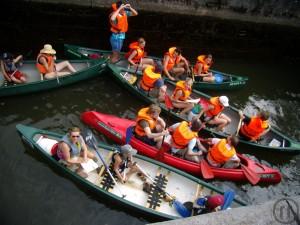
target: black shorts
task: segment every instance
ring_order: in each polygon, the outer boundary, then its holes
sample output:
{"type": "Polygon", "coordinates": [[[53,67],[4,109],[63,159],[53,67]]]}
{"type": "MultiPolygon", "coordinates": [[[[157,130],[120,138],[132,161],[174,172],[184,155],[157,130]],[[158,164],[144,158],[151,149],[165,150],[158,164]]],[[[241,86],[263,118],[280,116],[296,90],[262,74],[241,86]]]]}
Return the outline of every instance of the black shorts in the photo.
{"type": "Polygon", "coordinates": [[[146,136],[140,136],[136,134],[135,133],[135,137],[145,143],[149,145],[154,146],[156,145],[156,142],[152,139],[151,139],[146,136]]]}

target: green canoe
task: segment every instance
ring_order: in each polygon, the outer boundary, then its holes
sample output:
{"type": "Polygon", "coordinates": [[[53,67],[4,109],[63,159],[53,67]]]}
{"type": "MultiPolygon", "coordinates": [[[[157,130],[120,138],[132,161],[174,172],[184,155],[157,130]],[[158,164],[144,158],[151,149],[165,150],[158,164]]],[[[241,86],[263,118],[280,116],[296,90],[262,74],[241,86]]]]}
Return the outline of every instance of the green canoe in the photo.
{"type": "Polygon", "coordinates": [[[106,59],[101,59],[97,60],[75,60],[69,61],[74,67],[77,71],[76,73],[51,79],[45,80],[40,80],[40,75],[35,65],[37,63],[34,61],[24,61],[23,64],[19,70],[27,75],[27,83],[23,84],[11,84],[6,82],[2,73],[0,71],[0,97],[25,94],[37,92],[65,86],[71,84],[85,80],[94,77],[98,76],[101,72],[105,70],[106,66],[106,59]]]}
{"type": "MultiPolygon", "coordinates": [[[[214,70],[209,70],[218,77],[218,82],[203,82],[195,81],[193,87],[194,88],[200,90],[228,90],[237,89],[243,87],[246,83],[248,79],[247,77],[239,76],[218,71],[214,70]]],[[[82,47],[74,45],[64,44],[64,50],[65,56],[71,59],[85,59],[96,58],[100,56],[106,57],[110,55],[112,51],[108,51],[82,47]]],[[[128,66],[127,60],[121,59],[117,64],[125,68],[129,67],[128,66]]],[[[161,59],[156,57],[148,56],[153,59],[161,64],[161,59]]],[[[124,56],[124,53],[121,53],[121,56],[124,56]]]]}
{"type": "MultiPolygon", "coordinates": [[[[239,146],[248,152],[252,152],[254,150],[264,150],[268,152],[277,152],[289,154],[300,154],[300,143],[286,136],[281,132],[273,128],[271,128],[269,132],[265,135],[257,142],[252,142],[244,140],[241,137],[239,146]]],[[[137,88],[135,84],[136,76],[132,70],[125,69],[117,64],[108,64],[108,68],[120,84],[141,99],[150,104],[153,103],[157,103],[157,99],[150,97],[147,93],[143,93],[137,88]]],[[[225,108],[224,113],[231,118],[232,122],[227,126],[224,132],[218,132],[212,128],[205,128],[201,131],[206,135],[212,135],[218,137],[227,137],[228,135],[235,134],[239,121],[240,117],[237,109],[230,106],[225,108]]],[[[167,109],[164,103],[160,103],[162,110],[170,117],[177,121],[187,120],[187,117],[182,117],[177,113],[172,110],[167,109]]],[[[205,94],[194,89],[191,96],[194,100],[199,98],[203,101],[207,101],[211,96],[205,94]]],[[[167,80],[164,82],[167,86],[168,94],[171,95],[175,87],[176,83],[171,81],[167,80]]]]}
{"type": "MultiPolygon", "coordinates": [[[[152,183],[151,191],[147,193],[143,190],[143,181],[134,173],[125,184],[118,182],[115,184],[108,174],[102,161],[98,158],[97,166],[87,172],[88,176],[84,178],[80,176],[75,172],[60,162],[56,161],[51,155],[51,148],[61,139],[62,135],[48,131],[39,129],[19,124],[16,127],[22,138],[33,150],[41,155],[49,164],[54,166],[60,173],[67,176],[73,180],[101,197],[105,197],[114,201],[116,205],[120,205],[141,213],[162,219],[174,219],[181,218],[179,212],[183,212],[181,207],[184,202],[194,201],[201,195],[222,194],[224,193],[213,185],[209,184],[183,172],[143,156],[135,155],[134,160],[147,174],[147,181],[152,183]],[[171,193],[170,196],[176,196],[176,201],[173,201],[173,204],[164,200],[162,193],[171,193]]],[[[98,152],[107,166],[111,164],[113,152],[117,148],[108,145],[100,144],[98,147],[98,152]]],[[[232,208],[246,205],[243,201],[235,199],[231,205],[232,208]]]]}

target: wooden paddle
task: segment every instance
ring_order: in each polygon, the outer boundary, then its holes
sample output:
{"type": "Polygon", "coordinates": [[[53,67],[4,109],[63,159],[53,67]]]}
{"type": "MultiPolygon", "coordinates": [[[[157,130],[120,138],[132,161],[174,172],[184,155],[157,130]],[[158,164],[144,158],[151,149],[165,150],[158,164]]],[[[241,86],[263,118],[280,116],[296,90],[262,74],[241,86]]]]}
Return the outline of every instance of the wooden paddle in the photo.
{"type": "Polygon", "coordinates": [[[108,166],[103,158],[99,152],[98,153],[97,141],[93,134],[89,129],[86,133],[85,137],[85,141],[87,145],[94,149],[97,154],[102,162],[107,172],[114,183],[117,189],[120,193],[122,196],[122,198],[125,198],[126,196],[120,189],[118,184],[110,171],[109,167],[108,166]]]}

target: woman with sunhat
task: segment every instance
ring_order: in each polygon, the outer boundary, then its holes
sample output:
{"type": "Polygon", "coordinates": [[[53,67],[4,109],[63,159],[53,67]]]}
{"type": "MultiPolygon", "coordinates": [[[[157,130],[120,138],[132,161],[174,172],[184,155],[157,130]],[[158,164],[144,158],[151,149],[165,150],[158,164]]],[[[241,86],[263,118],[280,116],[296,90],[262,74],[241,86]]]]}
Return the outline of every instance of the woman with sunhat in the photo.
{"type": "Polygon", "coordinates": [[[63,61],[59,63],[55,63],[56,58],[55,56],[56,52],[52,47],[50,44],[45,44],[43,49],[41,49],[36,61],[36,66],[39,71],[41,75],[41,80],[43,80],[43,78],[48,79],[55,78],[55,77],[67,75],[71,73],[75,73],[76,71],[74,67],[68,62],[70,61],[63,61]]]}

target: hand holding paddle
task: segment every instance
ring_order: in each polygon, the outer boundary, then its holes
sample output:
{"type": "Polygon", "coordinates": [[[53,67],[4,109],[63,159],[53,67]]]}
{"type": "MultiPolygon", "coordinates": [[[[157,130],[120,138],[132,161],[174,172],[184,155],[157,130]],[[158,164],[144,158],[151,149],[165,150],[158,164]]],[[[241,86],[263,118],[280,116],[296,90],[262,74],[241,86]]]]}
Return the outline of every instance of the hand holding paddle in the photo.
{"type": "Polygon", "coordinates": [[[97,141],[92,132],[90,130],[86,133],[85,137],[85,141],[87,145],[94,149],[97,154],[101,160],[104,166],[110,177],[116,186],[116,187],[122,196],[122,198],[125,198],[126,196],[127,195],[123,194],[118,185],[118,184],[110,171],[108,166],[107,165],[105,161],[99,152],[98,153],[97,141]]]}

